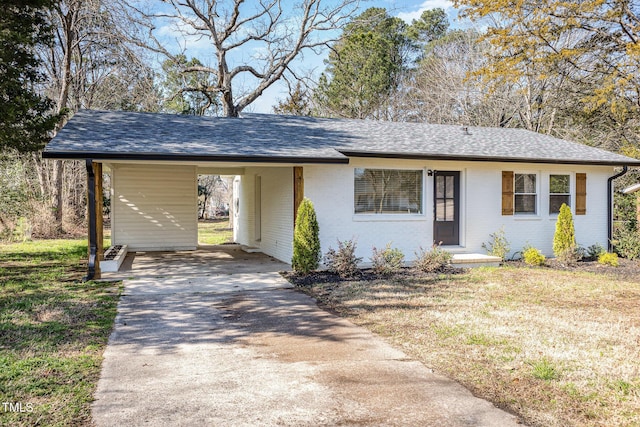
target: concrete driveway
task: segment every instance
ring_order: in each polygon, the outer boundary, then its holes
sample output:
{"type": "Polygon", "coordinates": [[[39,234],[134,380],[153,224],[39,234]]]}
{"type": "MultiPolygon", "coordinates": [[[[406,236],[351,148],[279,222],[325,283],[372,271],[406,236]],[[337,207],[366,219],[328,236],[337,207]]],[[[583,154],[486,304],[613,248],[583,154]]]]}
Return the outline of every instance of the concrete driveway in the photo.
{"type": "Polygon", "coordinates": [[[258,426],[375,425],[438,426],[516,426],[515,417],[478,398],[453,381],[433,373],[422,364],[409,358],[366,330],[318,308],[314,300],[295,290],[274,271],[252,273],[244,271],[233,274],[211,274],[204,276],[148,276],[125,281],[125,293],[119,304],[115,328],[104,356],[102,372],[92,409],[94,421],[99,426],[258,426]]]}

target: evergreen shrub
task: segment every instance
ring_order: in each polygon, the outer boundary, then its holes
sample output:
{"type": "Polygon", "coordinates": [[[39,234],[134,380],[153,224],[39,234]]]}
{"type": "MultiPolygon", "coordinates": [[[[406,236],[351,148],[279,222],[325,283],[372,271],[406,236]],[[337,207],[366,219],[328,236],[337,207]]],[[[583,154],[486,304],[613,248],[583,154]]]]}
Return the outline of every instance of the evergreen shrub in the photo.
{"type": "Polygon", "coordinates": [[[292,266],[295,272],[307,273],[318,268],[321,255],[321,249],[319,235],[319,227],[313,203],[309,199],[304,198],[298,209],[294,231],[292,266]]]}

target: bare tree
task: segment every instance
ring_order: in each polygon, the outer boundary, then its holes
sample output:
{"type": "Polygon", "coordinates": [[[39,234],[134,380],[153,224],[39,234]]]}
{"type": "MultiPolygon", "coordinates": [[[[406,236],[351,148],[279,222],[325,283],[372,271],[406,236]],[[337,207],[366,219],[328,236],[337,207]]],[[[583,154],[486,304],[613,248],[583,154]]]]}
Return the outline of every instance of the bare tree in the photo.
{"type": "MultiPolygon", "coordinates": [[[[281,0],[259,0],[251,3],[240,0],[165,0],[167,12],[143,11],[130,2],[132,14],[148,30],[143,39],[139,35],[132,35],[141,43],[153,51],[172,59],[178,59],[179,52],[171,52],[159,32],[158,22],[171,23],[184,37],[209,39],[214,53],[211,58],[199,58],[204,65],[183,67],[184,73],[205,72],[213,75],[212,84],[206,91],[219,94],[225,116],[237,117],[241,111],[253,102],[269,87],[288,73],[294,74],[291,64],[307,50],[319,50],[336,39],[336,30],[342,27],[357,8],[359,0],[340,0],[336,1],[306,0],[284,5],[281,0]]],[[[195,88],[182,88],[192,92],[195,88]]]]}
{"type": "MultiPolygon", "coordinates": [[[[130,24],[117,6],[118,2],[106,2],[102,0],[57,0],[48,12],[48,22],[54,30],[54,43],[37,51],[47,77],[47,85],[42,90],[55,101],[55,113],[73,112],[81,108],[111,108],[133,110],[151,110],[159,108],[159,95],[153,91],[153,71],[144,62],[139,47],[125,43],[121,35],[124,28],[130,24]]],[[[79,165],[64,163],[60,160],[44,161],[34,154],[33,159],[38,172],[39,188],[42,200],[50,200],[55,226],[58,232],[62,231],[65,196],[79,195],[80,200],[73,200],[68,203],[77,212],[81,211],[83,192],[77,191],[78,183],[63,184],[65,175],[73,180],[83,176],[74,170],[79,165]]],[[[57,129],[64,125],[60,122],[57,129]]]]}

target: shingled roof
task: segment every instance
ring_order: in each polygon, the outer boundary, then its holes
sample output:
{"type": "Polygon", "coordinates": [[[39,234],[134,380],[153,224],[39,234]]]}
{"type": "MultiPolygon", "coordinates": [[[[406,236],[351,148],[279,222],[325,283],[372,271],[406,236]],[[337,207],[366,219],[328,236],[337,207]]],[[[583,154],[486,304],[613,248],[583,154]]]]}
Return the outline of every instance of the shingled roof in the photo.
{"type": "Polygon", "coordinates": [[[112,111],[80,110],[45,148],[43,156],[47,158],[110,160],[232,161],[241,162],[318,163],[348,163],[350,157],[410,158],[485,161],[612,165],[640,165],[640,161],[596,148],[520,129],[471,127],[465,131],[461,126],[360,120],[333,119],[257,114],[248,114],[241,118],[225,118],[112,111]]]}

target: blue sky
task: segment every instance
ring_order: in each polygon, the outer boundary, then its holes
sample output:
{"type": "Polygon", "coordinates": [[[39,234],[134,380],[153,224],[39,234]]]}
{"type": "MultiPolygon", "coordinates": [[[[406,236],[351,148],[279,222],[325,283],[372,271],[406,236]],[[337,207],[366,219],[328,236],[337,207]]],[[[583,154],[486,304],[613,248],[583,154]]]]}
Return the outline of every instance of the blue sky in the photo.
{"type": "MultiPolygon", "coordinates": [[[[458,11],[454,9],[452,1],[442,0],[371,0],[362,2],[360,6],[361,12],[370,7],[381,7],[386,9],[391,16],[396,16],[409,23],[414,19],[419,18],[423,11],[439,7],[445,9],[453,27],[463,27],[469,24],[458,21],[458,11]]],[[[190,37],[186,39],[176,31],[175,25],[165,24],[159,26],[157,34],[164,42],[175,45],[170,50],[175,52],[179,50],[177,42],[182,48],[186,48],[187,57],[196,57],[206,65],[213,65],[207,60],[213,53],[208,39],[201,37],[190,37]]],[[[288,94],[287,85],[283,82],[278,82],[265,91],[261,97],[248,107],[245,111],[265,113],[270,113],[279,99],[285,99],[288,94]]],[[[306,50],[303,57],[296,61],[295,67],[300,74],[311,75],[317,78],[324,69],[323,61],[326,57],[326,52],[318,55],[306,50]]],[[[241,54],[244,60],[250,57],[251,53],[245,52],[241,54]]],[[[242,82],[238,82],[238,87],[233,89],[237,92],[241,91],[242,82]]],[[[245,84],[250,85],[248,80],[245,84]]]]}

